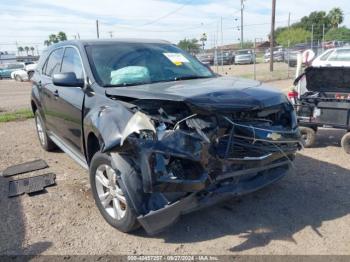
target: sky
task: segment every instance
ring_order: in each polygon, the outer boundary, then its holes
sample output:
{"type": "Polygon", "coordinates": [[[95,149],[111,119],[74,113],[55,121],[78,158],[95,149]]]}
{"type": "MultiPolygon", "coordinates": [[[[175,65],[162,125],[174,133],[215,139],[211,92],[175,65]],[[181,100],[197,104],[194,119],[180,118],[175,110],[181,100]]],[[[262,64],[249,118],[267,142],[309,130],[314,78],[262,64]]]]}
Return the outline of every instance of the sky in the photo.
{"type": "MultiPolygon", "coordinates": [[[[79,35],[81,39],[96,39],[96,20],[99,19],[100,29],[100,38],[132,38],[148,38],[163,39],[175,43],[184,38],[199,38],[205,32],[208,36],[207,47],[212,47],[215,42],[227,44],[239,41],[240,33],[237,29],[240,25],[240,0],[89,0],[57,0],[53,1],[41,0],[0,0],[0,51],[16,51],[16,41],[18,46],[32,46],[40,51],[44,48],[43,43],[47,38],[49,34],[64,31],[69,39],[73,39],[79,35]],[[221,16],[222,18],[222,31],[221,35],[221,16]]],[[[345,20],[343,24],[350,27],[350,0],[327,1],[313,0],[277,0],[276,17],[276,26],[288,26],[288,14],[291,13],[291,22],[295,22],[302,17],[316,10],[328,11],[334,7],[339,7],[345,12],[345,20]]],[[[271,12],[271,0],[246,0],[244,6],[244,40],[267,40],[267,36],[270,30],[271,12]]]]}

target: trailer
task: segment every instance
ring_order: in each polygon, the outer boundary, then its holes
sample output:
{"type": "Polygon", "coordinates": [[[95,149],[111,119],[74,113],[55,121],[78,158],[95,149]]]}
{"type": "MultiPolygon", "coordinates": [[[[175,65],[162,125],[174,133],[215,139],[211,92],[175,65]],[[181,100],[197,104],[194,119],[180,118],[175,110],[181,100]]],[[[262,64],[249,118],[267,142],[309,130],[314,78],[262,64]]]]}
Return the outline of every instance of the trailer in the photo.
{"type": "Polygon", "coordinates": [[[341,145],[345,152],[350,154],[350,68],[346,67],[309,67],[294,81],[294,90],[289,92],[288,96],[294,105],[300,130],[303,138],[305,147],[311,147],[315,144],[316,134],[319,127],[343,129],[348,132],[341,138],[341,145]]]}

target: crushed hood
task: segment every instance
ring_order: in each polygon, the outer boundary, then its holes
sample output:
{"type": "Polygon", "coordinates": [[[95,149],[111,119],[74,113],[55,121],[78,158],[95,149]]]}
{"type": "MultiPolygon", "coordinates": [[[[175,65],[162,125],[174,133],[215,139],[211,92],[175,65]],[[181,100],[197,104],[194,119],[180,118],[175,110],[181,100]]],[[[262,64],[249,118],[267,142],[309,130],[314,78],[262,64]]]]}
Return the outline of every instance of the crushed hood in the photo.
{"type": "Polygon", "coordinates": [[[217,77],[213,78],[189,80],[150,84],[135,86],[110,88],[106,89],[106,95],[121,99],[125,98],[129,100],[132,99],[146,99],[159,100],[180,101],[185,102],[191,106],[201,108],[208,110],[217,110],[221,111],[237,109],[244,110],[251,110],[264,108],[284,103],[288,103],[286,96],[277,90],[263,86],[260,82],[240,78],[230,77],[217,77]]]}

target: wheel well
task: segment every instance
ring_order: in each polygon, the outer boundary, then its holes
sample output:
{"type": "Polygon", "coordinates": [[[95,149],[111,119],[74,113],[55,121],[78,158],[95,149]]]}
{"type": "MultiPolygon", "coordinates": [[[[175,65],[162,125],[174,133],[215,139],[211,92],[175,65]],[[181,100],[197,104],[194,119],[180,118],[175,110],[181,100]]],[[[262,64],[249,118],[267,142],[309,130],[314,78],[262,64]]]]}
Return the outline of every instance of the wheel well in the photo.
{"type": "Polygon", "coordinates": [[[34,101],[32,99],[31,104],[32,111],[34,114],[37,109],[37,107],[34,101]]]}
{"type": "Polygon", "coordinates": [[[90,164],[91,160],[97,151],[98,152],[100,149],[100,144],[98,139],[93,132],[88,135],[87,144],[87,148],[88,164],[89,162],[90,164]]]}

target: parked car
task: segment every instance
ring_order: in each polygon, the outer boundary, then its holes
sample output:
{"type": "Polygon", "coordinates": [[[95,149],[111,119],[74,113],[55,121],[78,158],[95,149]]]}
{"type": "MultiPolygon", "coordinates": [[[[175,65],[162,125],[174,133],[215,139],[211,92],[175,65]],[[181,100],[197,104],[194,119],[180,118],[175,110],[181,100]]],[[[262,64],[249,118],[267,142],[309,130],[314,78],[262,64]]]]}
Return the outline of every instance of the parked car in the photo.
{"type": "Polygon", "coordinates": [[[31,79],[34,73],[35,69],[37,65],[38,64],[31,63],[27,65],[26,65],[24,69],[20,69],[12,72],[11,74],[11,78],[16,80],[17,81],[27,81],[31,79]]]}
{"type": "Polygon", "coordinates": [[[11,74],[12,72],[20,69],[24,69],[25,65],[24,63],[10,63],[12,64],[7,64],[0,68],[0,79],[7,78],[11,78],[11,74]]]}
{"type": "Polygon", "coordinates": [[[219,65],[229,65],[234,64],[235,58],[235,56],[233,52],[226,51],[222,52],[219,51],[218,50],[216,59],[214,59],[214,64],[219,65]]]}
{"type": "Polygon", "coordinates": [[[254,53],[253,50],[247,49],[245,50],[240,50],[236,51],[235,56],[235,64],[250,64],[254,63],[254,62],[256,58],[254,53]]]}
{"type": "Polygon", "coordinates": [[[41,57],[32,80],[31,106],[34,114],[39,141],[44,150],[50,151],[58,146],[85,168],[89,170],[92,193],[99,211],[109,224],[124,232],[130,232],[140,225],[150,234],[156,233],[175,222],[181,215],[226,199],[256,191],[282,178],[288,173],[296,152],[300,147],[300,135],[293,106],[285,95],[276,90],[263,87],[260,82],[229,77],[219,77],[193,57],[176,46],[164,41],[140,40],[106,40],[84,41],[64,41],[49,47],[45,55],[41,57]]]}
{"type": "MultiPolygon", "coordinates": [[[[275,62],[283,62],[285,58],[285,49],[282,47],[275,47],[273,50],[273,58],[275,62]]],[[[266,63],[270,62],[270,49],[267,49],[264,55],[264,62],[266,63]]]]}
{"type": "Polygon", "coordinates": [[[214,55],[211,53],[201,53],[203,54],[198,54],[197,57],[198,60],[205,65],[213,65],[214,63],[214,55]]]}
{"type": "Polygon", "coordinates": [[[316,58],[314,60],[312,63],[312,66],[317,67],[325,67],[323,66],[332,67],[339,67],[343,66],[348,67],[350,66],[350,47],[344,47],[342,48],[336,48],[330,49],[326,51],[316,58]]]}

